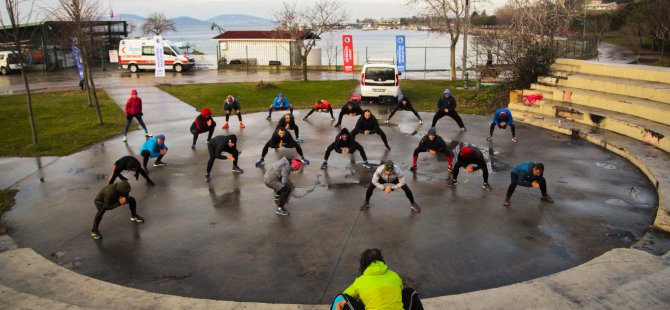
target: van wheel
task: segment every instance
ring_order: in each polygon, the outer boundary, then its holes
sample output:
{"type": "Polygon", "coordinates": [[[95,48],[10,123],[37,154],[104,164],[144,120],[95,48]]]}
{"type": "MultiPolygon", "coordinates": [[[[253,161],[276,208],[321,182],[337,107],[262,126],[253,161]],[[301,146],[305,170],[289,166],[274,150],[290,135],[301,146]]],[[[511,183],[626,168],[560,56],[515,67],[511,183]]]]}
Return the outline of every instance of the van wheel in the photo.
{"type": "Polygon", "coordinates": [[[180,64],[175,64],[174,67],[174,71],[177,72],[182,72],[183,70],[183,66],[180,64]]]}
{"type": "Polygon", "coordinates": [[[139,67],[135,64],[130,64],[128,67],[129,71],[133,73],[137,73],[139,71],[139,67]]]}
{"type": "Polygon", "coordinates": [[[9,74],[8,73],[8,71],[6,67],[1,67],[0,70],[0,74],[5,75],[9,74]]]}

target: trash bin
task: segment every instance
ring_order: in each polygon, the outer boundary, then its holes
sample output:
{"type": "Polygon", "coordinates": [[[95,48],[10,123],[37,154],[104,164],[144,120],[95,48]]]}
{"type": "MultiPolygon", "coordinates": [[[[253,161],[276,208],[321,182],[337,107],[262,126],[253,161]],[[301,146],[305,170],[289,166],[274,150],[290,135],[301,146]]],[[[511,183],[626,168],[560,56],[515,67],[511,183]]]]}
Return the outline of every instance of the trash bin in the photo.
{"type": "Polygon", "coordinates": [[[464,76],[463,80],[464,84],[464,89],[467,89],[468,87],[469,74],[468,72],[464,72],[463,76],[464,76]]]}

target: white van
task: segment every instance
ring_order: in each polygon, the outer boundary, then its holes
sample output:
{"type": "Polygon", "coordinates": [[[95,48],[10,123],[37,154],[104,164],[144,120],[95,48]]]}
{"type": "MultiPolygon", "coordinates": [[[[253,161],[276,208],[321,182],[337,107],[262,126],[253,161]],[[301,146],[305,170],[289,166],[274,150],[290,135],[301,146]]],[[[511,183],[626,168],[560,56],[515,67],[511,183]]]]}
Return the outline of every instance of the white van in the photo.
{"type": "Polygon", "coordinates": [[[363,101],[368,101],[375,100],[379,102],[387,102],[392,101],[393,104],[397,103],[399,91],[399,73],[394,61],[392,58],[385,59],[383,58],[368,58],[362,70],[361,77],[361,96],[363,101]]]}
{"type": "MultiPolygon", "coordinates": [[[[145,38],[140,39],[131,39],[121,40],[119,44],[118,62],[121,66],[126,68],[132,72],[137,72],[141,69],[155,69],[155,62],[154,45],[153,40],[145,38]]],[[[176,72],[181,72],[189,69],[195,66],[195,59],[180,53],[178,48],[172,46],[171,41],[163,40],[164,44],[163,51],[165,68],[174,70],[176,72]]]]}
{"type": "Polygon", "coordinates": [[[0,74],[5,75],[15,71],[20,71],[21,67],[19,63],[19,55],[11,51],[0,51],[0,74]]]}

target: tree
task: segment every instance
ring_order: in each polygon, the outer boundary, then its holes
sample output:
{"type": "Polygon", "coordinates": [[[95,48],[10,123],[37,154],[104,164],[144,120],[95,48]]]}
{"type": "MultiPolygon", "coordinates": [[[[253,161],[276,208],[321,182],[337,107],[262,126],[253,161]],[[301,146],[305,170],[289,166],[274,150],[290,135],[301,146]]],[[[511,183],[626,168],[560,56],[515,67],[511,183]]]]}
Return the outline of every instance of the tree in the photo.
{"type": "Polygon", "coordinates": [[[595,42],[596,49],[596,59],[599,59],[598,50],[597,48],[601,43],[606,32],[610,31],[613,18],[613,15],[609,13],[600,13],[598,14],[587,14],[585,20],[585,29],[586,33],[590,34],[593,38],[595,42]]]}
{"type": "Polygon", "coordinates": [[[170,31],[177,31],[175,24],[170,20],[162,13],[157,12],[151,14],[142,25],[142,31],[144,35],[152,34],[155,35],[160,35],[165,32],[170,31]]]}
{"type": "Polygon", "coordinates": [[[650,25],[652,37],[660,43],[661,63],[664,63],[665,46],[670,38],[670,1],[664,0],[650,0],[648,6],[649,17],[647,20],[650,25]]]}
{"type": "Polygon", "coordinates": [[[32,134],[32,139],[33,145],[38,145],[38,136],[34,118],[31,93],[27,77],[28,73],[25,66],[24,42],[31,42],[36,30],[30,30],[29,26],[24,28],[20,27],[21,21],[31,21],[32,17],[30,13],[34,12],[34,0],[5,0],[6,13],[10,23],[6,22],[1,13],[0,16],[0,24],[3,28],[0,31],[0,38],[4,42],[10,43],[9,48],[17,56],[26,93],[26,100],[28,111],[28,116],[32,134]],[[19,7],[29,7],[27,15],[22,15],[19,7]]]}
{"type": "Polygon", "coordinates": [[[318,0],[299,8],[296,3],[283,2],[280,10],[274,13],[276,23],[278,30],[287,31],[292,40],[297,42],[301,60],[302,76],[303,81],[307,81],[307,58],[310,52],[322,34],[338,29],[347,20],[347,14],[342,5],[338,0],[318,0]]]}

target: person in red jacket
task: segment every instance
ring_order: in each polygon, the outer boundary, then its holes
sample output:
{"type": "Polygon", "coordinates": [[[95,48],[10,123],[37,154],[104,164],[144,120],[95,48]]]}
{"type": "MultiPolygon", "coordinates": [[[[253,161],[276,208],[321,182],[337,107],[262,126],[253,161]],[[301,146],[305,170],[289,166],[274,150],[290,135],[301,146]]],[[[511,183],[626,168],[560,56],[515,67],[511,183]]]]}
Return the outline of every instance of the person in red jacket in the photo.
{"type": "Polygon", "coordinates": [[[322,100],[317,100],[317,101],[314,105],[314,106],[303,119],[303,120],[307,120],[310,115],[315,111],[320,112],[329,112],[331,116],[331,120],[335,120],[333,113],[333,111],[329,101],[324,99],[320,99],[322,100]]]}
{"type": "Polygon", "coordinates": [[[211,110],[205,106],[202,110],[200,115],[198,115],[192,124],[190,131],[193,135],[193,141],[191,149],[195,151],[195,147],[199,134],[206,132],[210,132],[208,134],[207,143],[211,140],[216,124],[211,115],[211,110]]]}
{"type": "Polygon", "coordinates": [[[133,118],[136,118],[138,122],[145,131],[145,137],[149,138],[153,136],[149,134],[143,121],[142,116],[142,100],[138,96],[137,90],[133,89],[131,91],[131,97],[127,101],[125,106],[126,118],[127,120],[124,131],[124,136],[123,141],[127,143],[127,133],[133,118]]]}

